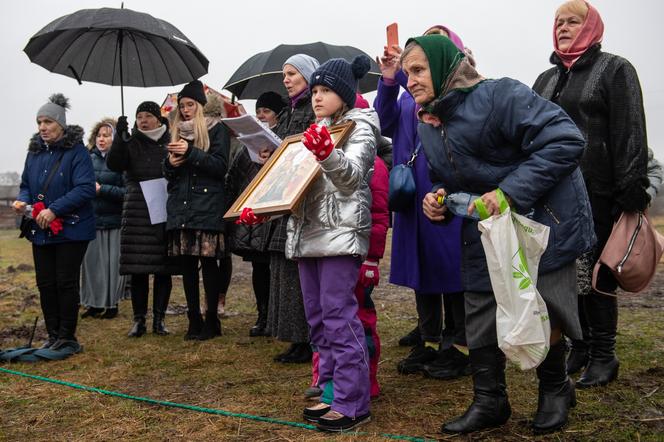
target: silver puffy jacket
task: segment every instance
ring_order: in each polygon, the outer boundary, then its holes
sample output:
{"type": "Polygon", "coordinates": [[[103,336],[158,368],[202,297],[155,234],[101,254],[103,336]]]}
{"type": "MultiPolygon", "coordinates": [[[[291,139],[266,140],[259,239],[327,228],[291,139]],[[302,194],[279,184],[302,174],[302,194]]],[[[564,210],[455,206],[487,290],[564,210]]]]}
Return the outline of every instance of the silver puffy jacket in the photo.
{"type": "Polygon", "coordinates": [[[305,257],[317,257],[351,255],[366,257],[368,251],[371,226],[371,192],[369,186],[373,170],[377,141],[380,137],[380,127],[377,113],[372,109],[350,109],[341,120],[354,120],[357,124],[345,144],[334,149],[329,157],[319,163],[323,171],[308,191],[304,199],[289,219],[287,227],[286,256],[291,259],[305,257]]]}

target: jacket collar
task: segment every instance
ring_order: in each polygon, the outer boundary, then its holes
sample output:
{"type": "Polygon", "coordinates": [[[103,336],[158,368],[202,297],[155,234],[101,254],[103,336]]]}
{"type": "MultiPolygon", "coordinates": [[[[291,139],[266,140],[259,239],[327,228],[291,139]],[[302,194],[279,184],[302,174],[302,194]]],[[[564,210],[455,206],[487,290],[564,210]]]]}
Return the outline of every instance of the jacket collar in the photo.
{"type": "MultiPolygon", "coordinates": [[[[49,147],[52,148],[58,148],[69,149],[78,144],[82,144],[84,131],[79,125],[67,125],[63,138],[49,147]]],[[[46,145],[38,133],[35,133],[30,140],[28,150],[29,152],[36,153],[46,148],[46,145]]]]}
{"type": "MultiPolygon", "coordinates": [[[[586,67],[594,63],[596,59],[601,53],[601,44],[597,43],[586,50],[586,52],[574,63],[570,69],[571,71],[575,71],[586,67]]],[[[567,71],[567,69],[564,65],[562,61],[557,54],[553,52],[550,58],[550,62],[558,67],[560,70],[567,71]]]]}

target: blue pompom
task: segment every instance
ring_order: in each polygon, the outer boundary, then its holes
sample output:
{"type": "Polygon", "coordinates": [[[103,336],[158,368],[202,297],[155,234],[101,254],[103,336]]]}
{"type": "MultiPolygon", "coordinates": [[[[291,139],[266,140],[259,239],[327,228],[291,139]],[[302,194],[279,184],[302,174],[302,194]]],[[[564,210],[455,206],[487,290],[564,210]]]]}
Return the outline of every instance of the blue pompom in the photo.
{"type": "Polygon", "coordinates": [[[371,61],[368,56],[362,54],[355,57],[352,62],[351,68],[353,75],[356,79],[360,79],[364,77],[371,67],[371,61]]]}

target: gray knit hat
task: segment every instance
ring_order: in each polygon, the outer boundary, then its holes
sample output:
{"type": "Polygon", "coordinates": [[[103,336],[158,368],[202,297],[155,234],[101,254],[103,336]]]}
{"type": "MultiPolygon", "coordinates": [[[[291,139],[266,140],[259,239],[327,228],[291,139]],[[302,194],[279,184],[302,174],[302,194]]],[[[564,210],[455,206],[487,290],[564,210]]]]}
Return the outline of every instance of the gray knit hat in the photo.
{"type": "Polygon", "coordinates": [[[299,72],[304,78],[307,83],[309,82],[310,78],[313,73],[320,65],[317,59],[305,54],[297,54],[290,57],[286,60],[282,66],[282,70],[285,65],[289,64],[296,68],[299,72]]]}
{"type": "Polygon", "coordinates": [[[67,126],[66,121],[66,110],[70,108],[69,101],[62,93],[57,93],[49,96],[49,102],[40,107],[35,118],[44,117],[48,117],[55,121],[65,130],[67,126]]]}

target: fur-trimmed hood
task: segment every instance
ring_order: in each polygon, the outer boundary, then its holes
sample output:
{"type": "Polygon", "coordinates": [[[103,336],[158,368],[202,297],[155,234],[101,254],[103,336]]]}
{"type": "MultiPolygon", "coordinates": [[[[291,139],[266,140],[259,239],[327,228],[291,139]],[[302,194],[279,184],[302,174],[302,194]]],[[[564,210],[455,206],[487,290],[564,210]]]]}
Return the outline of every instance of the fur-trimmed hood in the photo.
{"type": "Polygon", "coordinates": [[[109,117],[105,117],[94,125],[89,135],[87,147],[89,150],[93,150],[96,146],[96,137],[101,127],[108,125],[112,126],[113,130],[113,134],[115,137],[115,129],[117,122],[115,119],[109,117]]]}
{"type": "MultiPolygon", "coordinates": [[[[84,132],[83,128],[77,125],[68,125],[65,130],[64,137],[56,143],[57,145],[67,149],[71,148],[79,143],[83,144],[83,140],[84,132]]],[[[40,151],[45,146],[38,132],[31,137],[29,144],[28,151],[35,153],[40,151]]]]}

